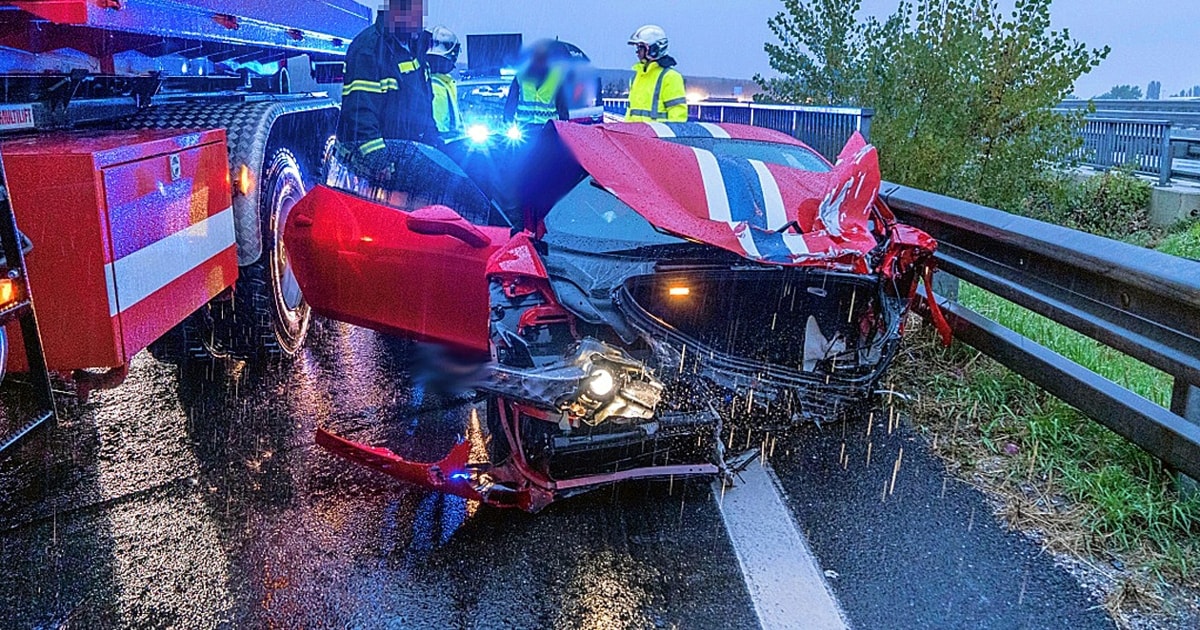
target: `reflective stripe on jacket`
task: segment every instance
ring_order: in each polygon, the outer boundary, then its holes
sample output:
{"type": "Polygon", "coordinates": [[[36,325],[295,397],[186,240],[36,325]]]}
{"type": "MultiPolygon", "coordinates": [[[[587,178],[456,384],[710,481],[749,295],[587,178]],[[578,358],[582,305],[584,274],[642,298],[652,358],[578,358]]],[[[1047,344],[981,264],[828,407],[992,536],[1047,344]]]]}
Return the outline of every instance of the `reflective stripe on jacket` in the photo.
{"type": "Polygon", "coordinates": [[[406,140],[429,143],[440,143],[432,112],[432,94],[427,68],[420,55],[414,55],[412,51],[425,49],[424,34],[403,41],[384,28],[381,22],[366,29],[355,38],[347,50],[345,76],[342,92],[342,104],[337,131],[338,141],[357,147],[364,155],[383,148],[385,140],[406,140]]]}
{"type": "Polygon", "coordinates": [[[440,133],[445,134],[461,131],[462,123],[458,100],[457,88],[454,80],[450,75],[442,74],[436,74],[431,77],[433,93],[433,115],[440,133]]]}
{"type": "Polygon", "coordinates": [[[526,76],[519,77],[517,82],[520,89],[520,93],[515,114],[515,121],[527,125],[541,125],[551,120],[556,120],[560,118],[558,103],[560,90],[563,85],[565,77],[564,73],[558,68],[552,68],[543,81],[539,84],[536,79],[526,76]]]}
{"type": "Polygon", "coordinates": [[[639,64],[634,67],[635,74],[630,92],[630,104],[625,117],[625,122],[687,122],[688,114],[685,83],[682,74],[674,69],[675,61],[670,56],[647,64],[639,64]]]}

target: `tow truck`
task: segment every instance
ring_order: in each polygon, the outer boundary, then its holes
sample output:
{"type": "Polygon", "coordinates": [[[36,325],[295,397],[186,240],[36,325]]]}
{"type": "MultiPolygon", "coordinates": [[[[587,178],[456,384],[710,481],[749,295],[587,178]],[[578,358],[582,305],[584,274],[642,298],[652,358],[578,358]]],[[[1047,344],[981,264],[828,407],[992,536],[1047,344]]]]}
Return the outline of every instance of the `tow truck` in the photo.
{"type": "Polygon", "coordinates": [[[340,84],[345,53],[353,37],[371,23],[372,13],[363,3],[345,0],[0,0],[0,186],[0,246],[0,322],[12,343],[0,368],[22,373],[35,388],[38,409],[0,435],[0,452],[55,414],[48,373],[62,374],[80,395],[121,384],[133,356],[146,348],[168,361],[213,356],[258,360],[295,355],[305,340],[311,313],[296,283],[281,236],[291,208],[316,182],[335,130],[339,101],[321,86],[340,84]]]}

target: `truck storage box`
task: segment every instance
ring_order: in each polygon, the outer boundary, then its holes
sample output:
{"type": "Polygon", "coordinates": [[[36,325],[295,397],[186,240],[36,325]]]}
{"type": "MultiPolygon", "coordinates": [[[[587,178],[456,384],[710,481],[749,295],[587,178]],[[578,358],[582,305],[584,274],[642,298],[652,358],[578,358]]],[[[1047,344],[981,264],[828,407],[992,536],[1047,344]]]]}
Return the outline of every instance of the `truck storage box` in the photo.
{"type": "Polygon", "coordinates": [[[118,367],[234,283],[238,273],[225,131],[153,130],[49,134],[3,142],[2,151],[18,225],[35,245],[27,258],[30,283],[50,370],[118,367]]]}

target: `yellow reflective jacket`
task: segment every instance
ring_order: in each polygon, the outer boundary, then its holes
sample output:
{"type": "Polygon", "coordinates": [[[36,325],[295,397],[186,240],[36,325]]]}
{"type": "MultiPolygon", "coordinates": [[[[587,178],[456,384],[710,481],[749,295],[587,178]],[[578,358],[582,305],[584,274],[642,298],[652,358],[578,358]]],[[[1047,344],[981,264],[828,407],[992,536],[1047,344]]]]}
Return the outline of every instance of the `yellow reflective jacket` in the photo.
{"type": "Polygon", "coordinates": [[[674,69],[676,62],[671,56],[644,65],[640,63],[634,67],[635,74],[630,93],[630,104],[625,117],[625,122],[687,122],[688,116],[685,82],[681,73],[674,69]]]}
{"type": "Polygon", "coordinates": [[[562,91],[565,75],[561,68],[550,68],[549,74],[540,83],[531,76],[518,76],[513,86],[519,88],[513,120],[525,125],[542,125],[548,121],[562,118],[564,98],[562,91]]]}
{"type": "Polygon", "coordinates": [[[439,133],[444,134],[456,133],[462,131],[462,123],[458,100],[457,88],[454,80],[450,75],[442,74],[435,74],[430,77],[433,95],[433,114],[439,133]]]}

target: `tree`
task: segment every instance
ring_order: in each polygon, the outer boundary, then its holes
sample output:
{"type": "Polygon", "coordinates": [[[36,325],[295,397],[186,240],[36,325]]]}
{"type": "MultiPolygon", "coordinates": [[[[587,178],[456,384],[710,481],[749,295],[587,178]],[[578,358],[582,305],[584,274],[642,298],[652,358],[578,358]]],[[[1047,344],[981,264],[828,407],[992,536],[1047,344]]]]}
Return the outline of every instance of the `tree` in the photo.
{"type": "Polygon", "coordinates": [[[1050,0],[1017,0],[1015,10],[1006,17],[992,0],[903,0],[896,12],[885,20],[858,18],[859,0],[783,0],[783,11],[769,22],[778,40],[765,46],[778,78],[756,77],[770,99],[785,102],[858,105],[875,108],[871,140],[879,146],[884,177],[903,184],[1003,207],[1017,206],[1046,164],[1062,161],[1078,141],[1076,132],[1082,115],[1057,114],[1052,109],[1070,94],[1075,81],[1106,58],[1109,49],[1089,49],[1066,32],[1050,30],[1050,0]]]}
{"type": "Polygon", "coordinates": [[[1132,85],[1119,85],[1115,86],[1106,93],[1095,97],[1097,99],[1137,100],[1141,100],[1143,96],[1140,87],[1132,85]]]}
{"type": "Polygon", "coordinates": [[[1161,82],[1157,81],[1151,81],[1148,86],[1146,92],[1146,100],[1160,100],[1161,96],[1161,82]]]}

